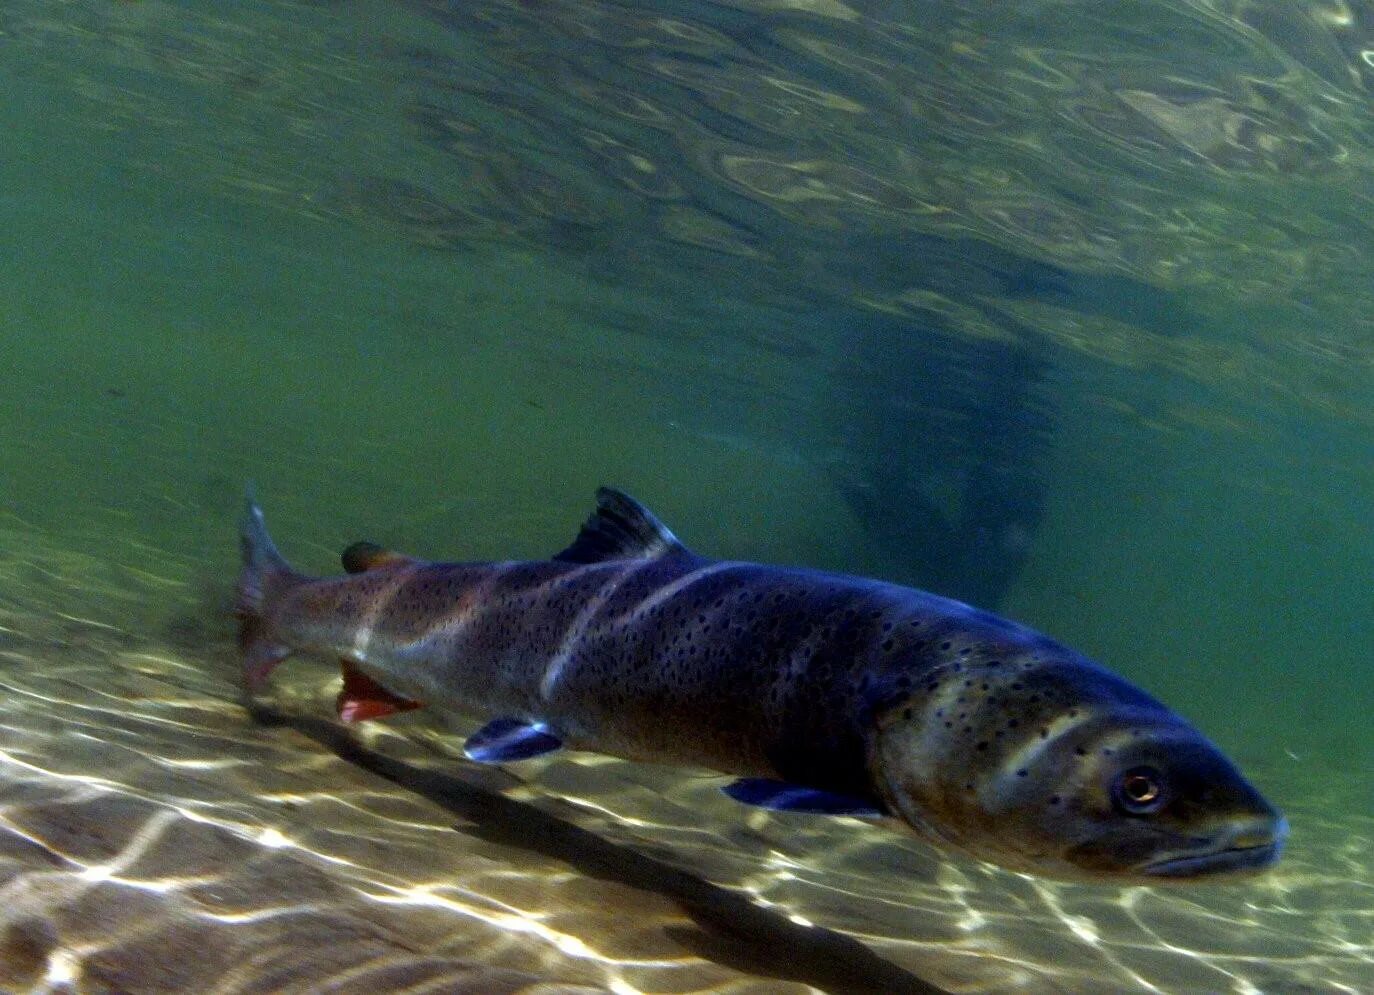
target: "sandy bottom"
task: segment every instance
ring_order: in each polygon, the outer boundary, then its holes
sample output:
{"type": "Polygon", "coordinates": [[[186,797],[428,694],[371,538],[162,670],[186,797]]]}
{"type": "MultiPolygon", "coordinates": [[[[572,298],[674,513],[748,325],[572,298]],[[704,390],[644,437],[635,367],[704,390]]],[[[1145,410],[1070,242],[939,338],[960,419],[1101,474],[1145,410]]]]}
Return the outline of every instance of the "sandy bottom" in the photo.
{"type": "Polygon", "coordinates": [[[459,738],[422,713],[351,730],[333,721],[334,676],[323,663],[292,662],[269,697],[250,710],[238,690],[226,618],[214,610],[225,588],[196,581],[204,566],[135,544],[106,544],[107,556],[83,555],[14,519],[0,525],[0,988],[17,991],[700,992],[1160,991],[1281,992],[1374,990],[1374,825],[1367,786],[1293,762],[1255,771],[1270,795],[1283,801],[1294,827],[1289,855],[1276,873],[1240,884],[1164,890],[1056,885],[944,858],[918,843],[851,820],[772,816],[739,807],[718,793],[719,779],[575,754],[506,769],[478,768],[455,757],[459,738]]]}

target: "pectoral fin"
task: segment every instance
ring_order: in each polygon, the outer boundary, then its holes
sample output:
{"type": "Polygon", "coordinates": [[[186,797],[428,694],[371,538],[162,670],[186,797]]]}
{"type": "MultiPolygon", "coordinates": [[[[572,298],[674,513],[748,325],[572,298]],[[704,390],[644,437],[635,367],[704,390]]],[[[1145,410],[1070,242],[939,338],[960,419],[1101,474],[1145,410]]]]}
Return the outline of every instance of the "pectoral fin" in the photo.
{"type": "Polygon", "coordinates": [[[851,816],[861,818],[877,818],[887,814],[872,801],[767,778],[742,778],[720,789],[728,796],[742,803],[774,810],[815,814],[851,816]]]}
{"type": "Polygon", "coordinates": [[[554,751],[562,747],[562,741],[543,723],[513,718],[498,718],[486,724],[465,741],[464,753],[469,759],[481,763],[494,764],[523,760],[554,751]]]}
{"type": "Polygon", "coordinates": [[[379,718],[422,707],[422,703],[396,695],[359,670],[349,660],[341,660],[344,684],[336,699],[337,714],[342,721],[351,723],[379,718]]]}

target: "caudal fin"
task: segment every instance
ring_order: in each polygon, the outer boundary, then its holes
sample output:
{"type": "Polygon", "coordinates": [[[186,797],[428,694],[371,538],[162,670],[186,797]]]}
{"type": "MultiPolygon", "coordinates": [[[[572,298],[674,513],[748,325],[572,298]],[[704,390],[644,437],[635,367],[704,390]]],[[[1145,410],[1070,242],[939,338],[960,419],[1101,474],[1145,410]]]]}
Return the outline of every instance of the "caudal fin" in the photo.
{"type": "Polygon", "coordinates": [[[271,606],[281,593],[302,579],[280,554],[268,534],[262,512],[250,487],[246,498],[244,515],[240,528],[242,563],[237,590],[236,615],[239,621],[239,643],[243,656],[244,680],[251,691],[259,690],[275,667],[291,653],[291,647],[275,637],[271,620],[271,606]]]}

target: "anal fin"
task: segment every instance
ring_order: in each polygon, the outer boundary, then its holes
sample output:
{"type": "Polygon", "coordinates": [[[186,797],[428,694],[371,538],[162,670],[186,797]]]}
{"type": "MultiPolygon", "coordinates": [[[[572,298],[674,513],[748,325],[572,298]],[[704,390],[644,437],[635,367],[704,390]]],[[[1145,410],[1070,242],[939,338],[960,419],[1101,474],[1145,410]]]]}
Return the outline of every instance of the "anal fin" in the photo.
{"type": "Polygon", "coordinates": [[[481,763],[493,764],[523,760],[554,751],[562,747],[562,741],[543,723],[507,717],[490,721],[466,740],[464,747],[465,754],[469,759],[481,763]]]}
{"type": "Polygon", "coordinates": [[[885,812],[871,800],[827,791],[767,778],[741,778],[720,789],[728,796],[742,803],[773,810],[813,814],[875,818],[885,816],[885,812]]]}
{"type": "Polygon", "coordinates": [[[346,724],[380,718],[422,707],[422,703],[396,695],[359,670],[350,660],[340,660],[344,683],[336,699],[337,714],[346,724]]]}

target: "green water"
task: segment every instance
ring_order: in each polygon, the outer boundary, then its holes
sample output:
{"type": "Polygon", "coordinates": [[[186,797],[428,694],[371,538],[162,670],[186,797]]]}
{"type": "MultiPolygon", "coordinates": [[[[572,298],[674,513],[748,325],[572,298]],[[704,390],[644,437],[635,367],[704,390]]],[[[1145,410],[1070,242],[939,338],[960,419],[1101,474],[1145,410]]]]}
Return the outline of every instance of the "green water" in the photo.
{"type": "MultiPolygon", "coordinates": [[[[1357,991],[1374,989],[1370,580],[1374,564],[1374,252],[1369,225],[1374,123],[1368,104],[1374,8],[1366,4],[1160,2],[1127,6],[807,3],[243,3],[213,13],[190,3],[14,3],[0,13],[0,487],[4,495],[0,644],[13,713],[0,721],[0,828],[26,844],[6,843],[5,985],[24,990],[307,989],[372,963],[283,958],[278,975],[254,974],[250,920],[273,907],[319,912],[300,948],[324,949],[424,892],[414,917],[378,925],[416,957],[454,957],[476,992],[521,984],[643,990],[1082,990],[1357,991]],[[699,551],[996,591],[996,607],[1100,658],[1196,720],[1291,816],[1290,858],[1268,880],[1193,893],[1062,888],[958,863],[858,827],[778,823],[731,807],[697,776],[580,759],[533,767],[521,788],[425,752],[447,742],[422,715],[373,734],[392,754],[515,797],[597,837],[548,849],[458,835],[434,798],[363,775],[308,736],[250,720],[235,686],[227,615],[237,501],[251,478],[288,553],[320,572],[360,534],[433,558],[537,557],[565,545],[601,482],[635,492],[699,551]],[[192,845],[176,871],[111,886],[103,919],[54,881],[100,863],[52,811],[105,803],[165,829],[190,810],[222,837],[192,845]],[[952,524],[987,473],[1020,540],[1013,563],[944,549],[971,534],[922,528],[931,507],[952,524]],[[270,875],[219,866],[209,850],[259,845],[329,885],[278,901],[270,875]],[[234,970],[176,975],[155,937],[240,945],[234,970]],[[772,909],[732,945],[685,938],[680,920],[694,900],[736,919],[772,909]],[[175,775],[225,757],[293,774],[289,787],[257,789],[252,773],[175,775]],[[197,876],[233,878],[247,897],[227,913],[186,884],[197,876]],[[117,913],[126,900],[148,915],[136,944],[117,913]],[[603,863],[664,862],[609,881],[603,863]],[[120,715],[146,713],[124,755],[120,715]],[[31,844],[77,861],[65,869],[30,854],[31,844]]],[[[329,719],[329,673],[303,665],[284,695],[306,719],[329,719]]],[[[110,830],[112,853],[144,838],[110,830]]]]}

